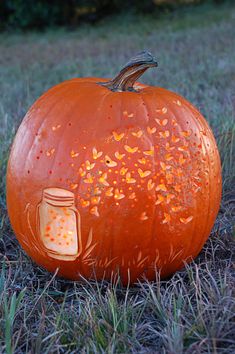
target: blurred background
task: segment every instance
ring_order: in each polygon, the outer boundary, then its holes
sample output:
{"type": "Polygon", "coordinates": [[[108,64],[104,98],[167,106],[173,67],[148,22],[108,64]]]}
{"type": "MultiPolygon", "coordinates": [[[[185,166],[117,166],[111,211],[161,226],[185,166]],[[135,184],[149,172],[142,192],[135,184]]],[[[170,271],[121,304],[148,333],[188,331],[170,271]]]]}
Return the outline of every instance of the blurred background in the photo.
{"type": "Polygon", "coordinates": [[[65,26],[69,28],[73,28],[83,22],[94,23],[108,16],[129,11],[139,13],[153,13],[156,15],[166,12],[172,12],[178,8],[182,8],[191,5],[198,5],[203,3],[210,2],[215,5],[225,2],[224,0],[143,0],[69,0],[65,1],[61,0],[53,0],[49,1],[43,0],[2,0],[0,3],[0,23],[1,29],[44,29],[50,26],[65,26]]]}

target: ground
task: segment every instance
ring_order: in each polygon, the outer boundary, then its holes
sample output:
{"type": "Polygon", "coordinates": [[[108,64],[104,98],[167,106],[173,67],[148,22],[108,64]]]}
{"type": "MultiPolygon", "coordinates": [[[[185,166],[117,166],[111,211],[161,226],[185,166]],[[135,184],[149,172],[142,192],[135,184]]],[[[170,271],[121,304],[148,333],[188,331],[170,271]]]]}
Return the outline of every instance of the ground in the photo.
{"type": "Polygon", "coordinates": [[[234,288],[235,279],[233,257],[234,250],[235,164],[234,140],[235,98],[235,38],[234,34],[235,6],[226,3],[220,6],[204,5],[188,10],[156,16],[140,16],[129,14],[107,19],[95,25],[83,25],[76,30],[53,29],[42,33],[0,33],[0,142],[1,193],[0,200],[0,257],[1,261],[0,290],[0,353],[193,353],[235,353],[235,336],[234,315],[235,311],[234,288]],[[159,68],[144,75],[143,82],[164,87],[180,93],[199,108],[213,129],[221,155],[223,171],[223,198],[219,214],[212,233],[198,258],[168,280],[160,281],[156,273],[156,281],[151,283],[146,282],[127,289],[118,284],[87,282],[73,282],[60,279],[35,265],[23,251],[15,238],[8,221],[5,198],[5,174],[9,148],[16,130],[28,108],[38,96],[51,86],[65,79],[84,76],[112,77],[126,60],[143,49],[148,49],[158,58],[159,68]]]}

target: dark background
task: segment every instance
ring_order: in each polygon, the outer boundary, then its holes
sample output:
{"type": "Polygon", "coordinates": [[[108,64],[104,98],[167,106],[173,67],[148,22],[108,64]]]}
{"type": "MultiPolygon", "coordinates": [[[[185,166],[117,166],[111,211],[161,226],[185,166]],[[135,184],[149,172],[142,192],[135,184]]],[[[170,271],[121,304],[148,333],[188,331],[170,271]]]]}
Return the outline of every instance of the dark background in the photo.
{"type": "Polygon", "coordinates": [[[52,1],[40,0],[35,1],[29,0],[2,0],[0,3],[0,30],[31,29],[44,29],[51,26],[65,26],[72,28],[84,22],[94,23],[109,15],[127,12],[144,13],[151,13],[158,16],[164,12],[172,12],[179,9],[183,11],[186,7],[195,6],[204,3],[211,3],[219,5],[227,0],[124,0],[69,0],[65,1],[61,0],[50,0],[52,1]]]}

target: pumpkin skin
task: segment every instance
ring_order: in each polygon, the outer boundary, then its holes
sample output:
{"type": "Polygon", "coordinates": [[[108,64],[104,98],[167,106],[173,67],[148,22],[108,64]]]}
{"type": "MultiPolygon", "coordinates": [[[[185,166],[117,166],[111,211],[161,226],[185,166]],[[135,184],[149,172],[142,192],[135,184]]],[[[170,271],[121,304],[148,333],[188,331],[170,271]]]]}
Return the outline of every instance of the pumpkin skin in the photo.
{"type": "MultiPolygon", "coordinates": [[[[135,83],[133,87],[136,91],[113,92],[101,84],[109,81],[101,78],[85,78],[66,81],[50,89],[35,102],[26,115],[15,137],[8,164],[7,179],[7,203],[10,220],[15,233],[20,243],[29,256],[38,264],[52,272],[58,268],[58,274],[69,279],[91,278],[102,279],[111,279],[119,272],[123,284],[145,278],[152,280],[156,278],[156,268],[160,273],[162,278],[169,276],[198,255],[209,235],[218,212],[221,196],[221,171],[219,155],[214,137],[206,121],[196,108],[182,97],[166,89],[135,83]],[[74,205],[79,215],[78,246],[77,254],[71,259],[50,255],[40,234],[39,217],[38,209],[43,198],[43,192],[49,188],[65,190],[74,195],[74,205]]],[[[63,239],[64,235],[50,234],[50,232],[42,237],[49,237],[51,246],[67,247],[68,239],[63,239]]],[[[53,218],[63,218],[58,214],[54,214],[52,209],[53,218]]]]}

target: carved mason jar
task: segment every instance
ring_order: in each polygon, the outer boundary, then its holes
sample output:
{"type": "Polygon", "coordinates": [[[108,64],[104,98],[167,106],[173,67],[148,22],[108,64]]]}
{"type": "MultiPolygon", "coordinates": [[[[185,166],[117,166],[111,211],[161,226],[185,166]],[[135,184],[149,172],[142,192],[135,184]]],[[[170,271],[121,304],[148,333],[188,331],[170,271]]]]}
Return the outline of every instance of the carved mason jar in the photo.
{"type": "Polygon", "coordinates": [[[42,200],[38,207],[38,229],[42,243],[48,255],[54,258],[64,260],[74,260],[81,253],[80,230],[80,216],[74,204],[74,194],[70,191],[58,188],[48,188],[43,191],[42,200]]]}

